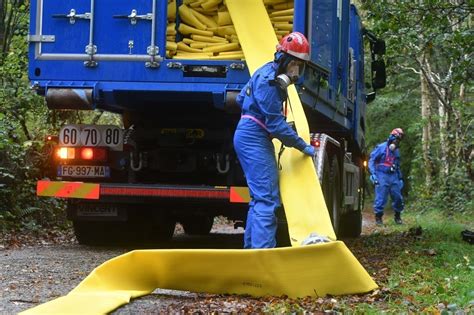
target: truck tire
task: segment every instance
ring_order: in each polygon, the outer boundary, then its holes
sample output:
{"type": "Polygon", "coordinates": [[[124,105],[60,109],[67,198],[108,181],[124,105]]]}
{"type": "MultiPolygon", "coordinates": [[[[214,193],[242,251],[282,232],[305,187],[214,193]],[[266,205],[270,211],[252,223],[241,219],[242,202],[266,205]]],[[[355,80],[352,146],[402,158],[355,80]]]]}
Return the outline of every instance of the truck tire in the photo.
{"type": "Polygon", "coordinates": [[[151,225],[150,233],[148,238],[153,242],[162,242],[170,240],[173,237],[176,225],[176,219],[172,216],[168,214],[162,213],[153,215],[153,221],[151,225]]]}
{"type": "Polygon", "coordinates": [[[347,237],[354,238],[360,236],[362,229],[362,219],[361,210],[355,211],[350,211],[341,216],[340,225],[340,233],[339,233],[341,237],[347,237]]]}
{"type": "Polygon", "coordinates": [[[186,234],[191,235],[208,235],[212,228],[214,220],[214,216],[210,215],[195,215],[197,216],[192,216],[184,218],[180,221],[186,234]]]}
{"type": "Polygon", "coordinates": [[[277,220],[277,224],[276,239],[277,247],[287,247],[291,246],[291,243],[289,235],[288,225],[283,207],[279,207],[276,212],[277,220]]]}
{"type": "MultiPolygon", "coordinates": [[[[108,245],[118,241],[120,241],[115,237],[120,237],[120,233],[118,233],[119,227],[116,222],[102,222],[80,221],[74,220],[73,223],[74,232],[77,240],[79,244],[86,245],[108,245]]],[[[119,240],[123,242],[123,237],[119,240]]]]}

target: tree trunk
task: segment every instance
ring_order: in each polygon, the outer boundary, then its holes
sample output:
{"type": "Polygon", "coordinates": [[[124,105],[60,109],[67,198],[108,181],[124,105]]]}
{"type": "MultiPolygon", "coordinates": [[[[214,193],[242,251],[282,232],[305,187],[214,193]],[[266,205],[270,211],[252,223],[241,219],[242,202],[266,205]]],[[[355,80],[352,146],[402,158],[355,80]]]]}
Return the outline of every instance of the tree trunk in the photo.
{"type": "Polygon", "coordinates": [[[434,168],[432,157],[432,151],[431,147],[432,137],[432,123],[431,110],[433,107],[433,99],[431,95],[431,91],[429,87],[428,83],[424,75],[420,72],[421,90],[421,113],[423,122],[422,143],[422,148],[424,165],[425,173],[425,185],[429,192],[431,189],[433,184],[434,168]]]}
{"type": "Polygon", "coordinates": [[[446,108],[442,101],[438,100],[439,127],[440,149],[441,172],[443,179],[446,179],[449,174],[450,170],[450,160],[449,155],[450,141],[448,137],[449,133],[449,113],[446,108]]]}

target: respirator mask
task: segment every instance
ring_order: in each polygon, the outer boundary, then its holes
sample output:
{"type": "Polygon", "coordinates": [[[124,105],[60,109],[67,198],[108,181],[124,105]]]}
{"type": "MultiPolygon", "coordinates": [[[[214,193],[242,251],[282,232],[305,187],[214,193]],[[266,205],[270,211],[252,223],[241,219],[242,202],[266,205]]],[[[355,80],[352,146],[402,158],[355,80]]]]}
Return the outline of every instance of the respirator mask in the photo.
{"type": "Polygon", "coordinates": [[[389,141],[390,139],[389,150],[393,151],[397,150],[396,149],[399,145],[399,138],[393,137],[395,136],[390,136],[389,141]]]}
{"type": "Polygon", "coordinates": [[[290,85],[296,83],[303,75],[305,68],[305,64],[303,61],[292,59],[287,64],[285,68],[282,73],[278,75],[275,79],[276,83],[283,89],[286,89],[290,85]]]}

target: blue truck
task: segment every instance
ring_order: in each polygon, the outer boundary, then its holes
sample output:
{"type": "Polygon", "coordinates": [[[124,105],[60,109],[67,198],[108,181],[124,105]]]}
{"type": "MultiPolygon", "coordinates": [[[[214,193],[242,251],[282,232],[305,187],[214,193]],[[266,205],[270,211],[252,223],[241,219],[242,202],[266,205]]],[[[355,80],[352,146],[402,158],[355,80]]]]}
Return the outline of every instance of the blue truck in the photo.
{"type": "MultiPolygon", "coordinates": [[[[179,57],[168,52],[169,41],[182,39],[180,32],[180,6],[194,0],[62,0],[37,0],[31,2],[31,14],[29,42],[29,76],[32,88],[45,98],[48,109],[55,110],[94,111],[99,110],[116,113],[122,116],[122,125],[75,124],[63,126],[57,135],[49,138],[55,142],[51,159],[51,172],[46,179],[38,181],[37,192],[39,196],[67,198],[67,213],[80,243],[94,244],[124,240],[147,240],[162,241],[171,238],[177,222],[181,223],[187,235],[202,235],[210,232],[216,216],[223,216],[238,223],[246,220],[248,195],[243,174],[232,145],[233,132],[240,117],[240,108],[234,99],[250,78],[245,59],[179,57]],[[170,32],[170,16],[175,17],[170,32]]],[[[361,231],[361,212],[363,205],[366,152],[365,136],[366,124],[365,118],[366,104],[375,98],[375,90],[385,86],[384,42],[363,28],[355,6],[348,0],[284,0],[275,2],[292,14],[291,29],[306,34],[311,44],[311,61],[305,72],[304,80],[297,86],[310,128],[311,143],[318,150],[314,162],[336,234],[340,236],[358,236],[361,231]],[[370,69],[363,69],[366,61],[370,62],[370,69]]],[[[278,216],[285,235],[284,211],[278,216]]],[[[211,12],[201,8],[203,14],[211,12]]]]}

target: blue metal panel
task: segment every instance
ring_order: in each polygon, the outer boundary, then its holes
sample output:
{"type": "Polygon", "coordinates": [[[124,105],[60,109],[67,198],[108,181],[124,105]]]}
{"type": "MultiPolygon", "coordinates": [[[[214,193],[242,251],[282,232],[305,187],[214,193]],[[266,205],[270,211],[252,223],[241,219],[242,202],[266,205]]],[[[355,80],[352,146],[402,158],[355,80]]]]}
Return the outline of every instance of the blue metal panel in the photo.
{"type": "Polygon", "coordinates": [[[339,55],[338,59],[339,65],[339,72],[338,83],[342,87],[340,88],[341,94],[347,97],[348,86],[348,79],[349,75],[348,71],[349,47],[349,15],[350,7],[349,0],[340,0],[340,4],[339,13],[340,17],[339,22],[339,38],[340,42],[339,49],[339,55]]]}
{"type": "Polygon", "coordinates": [[[293,31],[296,31],[301,33],[307,35],[306,19],[307,13],[306,15],[307,9],[307,0],[294,0],[294,12],[293,27],[293,31]]]}
{"type": "MultiPolygon", "coordinates": [[[[132,10],[136,10],[138,15],[144,15],[152,12],[152,1],[148,0],[114,0],[113,3],[101,1],[97,1],[96,16],[95,26],[97,30],[95,37],[95,42],[98,48],[98,53],[107,54],[137,54],[146,55],[151,42],[151,20],[137,20],[134,25],[127,19],[122,19],[114,18],[113,16],[127,15],[131,14],[132,10]]],[[[162,52],[163,47],[159,47],[162,52]]]]}
{"type": "Polygon", "coordinates": [[[90,20],[86,19],[75,19],[72,25],[69,18],[52,17],[55,15],[66,15],[70,14],[72,8],[78,15],[91,12],[91,0],[66,0],[62,1],[44,0],[42,8],[42,14],[41,19],[42,23],[42,34],[47,35],[55,35],[56,38],[54,43],[42,44],[42,53],[85,53],[85,48],[89,43],[89,32],[90,20]]]}
{"type": "Polygon", "coordinates": [[[363,37],[361,32],[362,26],[356,7],[351,4],[350,13],[350,46],[354,52],[354,57],[357,62],[356,76],[357,80],[356,87],[354,118],[354,122],[353,135],[360,147],[363,149],[362,146],[365,145],[365,124],[366,108],[364,76],[364,54],[363,37]]]}
{"type": "MultiPolygon", "coordinates": [[[[69,18],[54,18],[54,14],[69,14],[71,9],[75,9],[77,14],[91,13],[91,0],[66,0],[62,1],[44,0],[32,1],[31,10],[30,35],[55,35],[55,42],[43,43],[30,43],[29,77],[40,89],[50,87],[53,81],[70,87],[81,86],[83,82],[96,82],[95,94],[99,94],[102,85],[96,83],[107,82],[111,84],[123,82],[127,88],[132,90],[142,82],[161,83],[146,87],[164,92],[163,86],[173,91],[192,91],[192,89],[209,89],[210,95],[220,95],[211,99],[218,100],[215,105],[219,107],[229,85],[240,86],[248,81],[249,73],[244,61],[235,60],[223,61],[163,60],[158,68],[147,68],[144,63],[151,59],[147,50],[151,43],[152,25],[150,20],[137,20],[136,24],[131,24],[129,19],[118,19],[113,17],[130,15],[134,8],[139,16],[151,13],[153,0],[96,0],[94,5],[93,44],[97,46],[97,54],[107,56],[108,60],[99,60],[96,67],[84,67],[85,48],[89,43],[91,19],[76,19],[72,25],[69,18]],[[183,66],[190,65],[223,66],[228,70],[222,77],[207,77],[185,74],[182,70],[170,65],[177,62],[183,66]],[[141,60],[129,60],[138,56],[141,60]],[[232,65],[242,66],[236,68],[232,65]]],[[[156,0],[155,46],[159,46],[161,54],[165,52],[166,30],[166,16],[167,0],[156,0]]]]}
{"type": "Polygon", "coordinates": [[[312,0],[312,11],[310,16],[311,22],[311,32],[310,36],[311,44],[311,60],[322,67],[327,69],[331,69],[332,61],[332,48],[335,42],[333,28],[334,30],[335,18],[335,14],[333,9],[334,5],[334,0],[312,0]]]}

